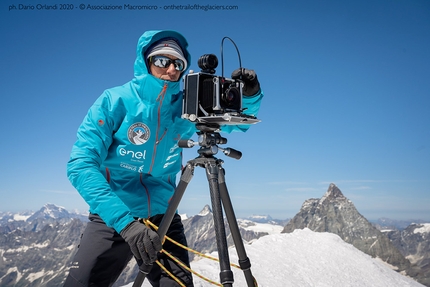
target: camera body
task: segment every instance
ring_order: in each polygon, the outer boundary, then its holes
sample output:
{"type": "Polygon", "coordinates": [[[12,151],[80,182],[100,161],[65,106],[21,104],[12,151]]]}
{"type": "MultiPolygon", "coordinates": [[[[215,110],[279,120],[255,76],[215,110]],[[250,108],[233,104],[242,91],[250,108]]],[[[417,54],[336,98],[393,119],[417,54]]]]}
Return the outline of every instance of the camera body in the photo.
{"type": "Polygon", "coordinates": [[[243,82],[239,80],[235,80],[219,76],[214,75],[215,71],[214,69],[217,65],[217,59],[215,55],[214,54],[204,55],[199,59],[198,64],[202,71],[198,73],[192,72],[184,77],[183,106],[182,117],[193,122],[201,123],[225,125],[251,124],[259,121],[255,117],[243,114],[242,103],[242,94],[243,82]]]}
{"type": "Polygon", "coordinates": [[[241,111],[242,107],[242,88],[243,84],[241,82],[201,72],[202,73],[192,73],[184,77],[184,108],[183,113],[186,114],[195,115],[198,117],[223,114],[229,112],[237,113],[241,111]]]}

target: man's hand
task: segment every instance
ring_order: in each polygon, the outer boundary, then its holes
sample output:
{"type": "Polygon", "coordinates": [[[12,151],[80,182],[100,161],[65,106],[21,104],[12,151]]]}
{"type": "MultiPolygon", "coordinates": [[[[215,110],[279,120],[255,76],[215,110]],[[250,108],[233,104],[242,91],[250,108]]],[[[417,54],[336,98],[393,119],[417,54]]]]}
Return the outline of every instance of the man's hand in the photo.
{"type": "Polygon", "coordinates": [[[244,96],[252,96],[256,94],[260,89],[260,85],[256,74],[254,70],[250,70],[245,68],[239,68],[232,72],[231,78],[234,79],[239,79],[243,81],[244,85],[242,92],[244,96]]]}
{"type": "Polygon", "coordinates": [[[130,246],[132,252],[138,261],[142,260],[145,265],[150,265],[157,260],[157,256],[158,252],[162,249],[162,243],[157,233],[149,228],[144,224],[136,220],[129,224],[122,230],[120,234],[124,239],[130,246]]]}

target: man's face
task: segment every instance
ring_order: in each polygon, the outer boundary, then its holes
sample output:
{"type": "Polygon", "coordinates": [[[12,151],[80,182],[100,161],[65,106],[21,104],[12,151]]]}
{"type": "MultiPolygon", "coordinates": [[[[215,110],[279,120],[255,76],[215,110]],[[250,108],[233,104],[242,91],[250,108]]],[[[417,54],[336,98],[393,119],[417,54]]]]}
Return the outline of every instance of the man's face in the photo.
{"type": "MultiPolygon", "coordinates": [[[[150,70],[152,75],[160,79],[174,82],[178,81],[181,74],[181,71],[175,70],[175,66],[172,62],[168,67],[164,68],[155,66],[151,61],[150,66],[150,70]]],[[[171,55],[170,55],[164,54],[166,55],[161,55],[172,60],[178,59],[177,58],[171,55]]]]}

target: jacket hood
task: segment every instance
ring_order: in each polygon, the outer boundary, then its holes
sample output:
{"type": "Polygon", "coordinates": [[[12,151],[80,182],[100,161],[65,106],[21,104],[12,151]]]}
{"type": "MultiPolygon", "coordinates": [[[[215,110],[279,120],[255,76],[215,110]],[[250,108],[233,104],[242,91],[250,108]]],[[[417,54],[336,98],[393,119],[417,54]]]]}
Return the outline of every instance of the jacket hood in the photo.
{"type": "MultiPolygon", "coordinates": [[[[152,31],[147,31],[139,38],[136,51],[136,58],[134,66],[134,76],[138,77],[149,73],[145,55],[146,55],[148,50],[152,45],[165,38],[172,39],[176,40],[182,49],[185,57],[188,63],[191,63],[191,57],[187,49],[188,45],[187,41],[182,34],[176,31],[170,30],[150,30],[152,31]]],[[[181,73],[181,77],[187,71],[185,70],[181,73]]]]}

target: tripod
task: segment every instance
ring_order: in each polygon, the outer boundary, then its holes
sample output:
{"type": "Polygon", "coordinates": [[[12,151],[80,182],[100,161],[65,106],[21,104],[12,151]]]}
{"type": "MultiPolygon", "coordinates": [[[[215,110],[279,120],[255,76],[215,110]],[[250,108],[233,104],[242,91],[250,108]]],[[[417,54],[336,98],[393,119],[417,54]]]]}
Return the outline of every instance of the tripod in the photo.
{"type": "MultiPolygon", "coordinates": [[[[229,287],[233,286],[234,278],[230,266],[230,261],[223,217],[223,206],[231,233],[239,259],[239,265],[244,274],[248,287],[252,287],[256,286],[255,281],[250,269],[251,265],[250,261],[246,253],[230,198],[225,181],[224,172],[222,165],[223,161],[214,157],[220,148],[223,153],[233,158],[240,159],[242,155],[241,152],[230,148],[222,149],[217,145],[227,143],[227,140],[219,135],[216,131],[220,127],[217,125],[208,126],[208,125],[199,124],[195,126],[200,130],[198,143],[191,140],[183,140],[178,143],[180,147],[190,148],[196,145],[200,145],[199,156],[192,160],[188,161],[183,171],[177,187],[157,231],[161,239],[165,236],[185,191],[194,174],[194,168],[197,166],[205,168],[209,185],[218,253],[220,266],[220,283],[225,287],[229,287]]],[[[133,287],[140,287],[146,276],[150,271],[153,265],[141,265],[139,274],[134,282],[133,287]]]]}

